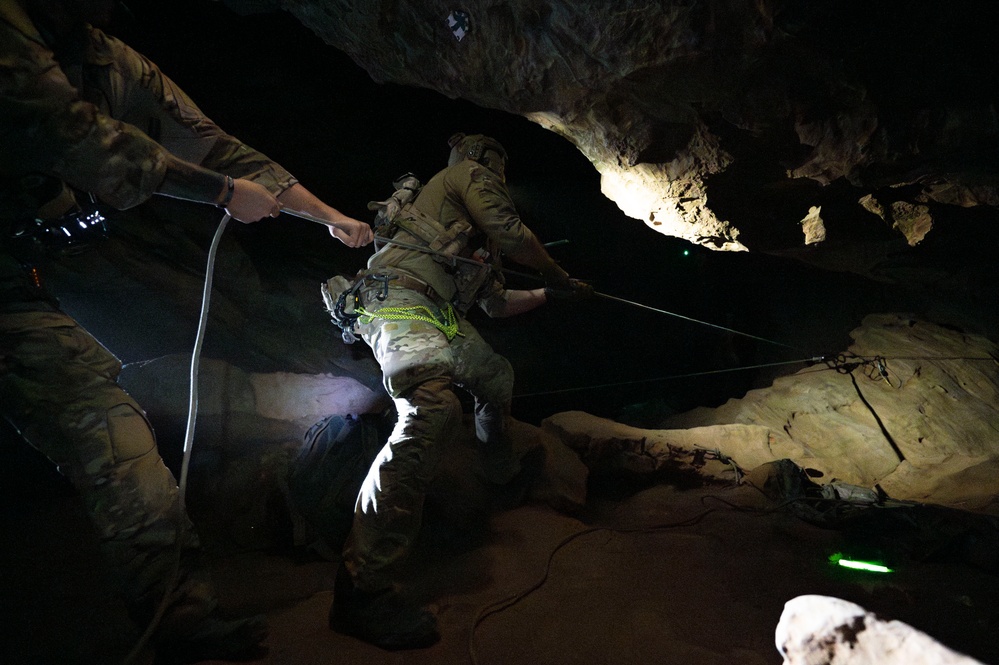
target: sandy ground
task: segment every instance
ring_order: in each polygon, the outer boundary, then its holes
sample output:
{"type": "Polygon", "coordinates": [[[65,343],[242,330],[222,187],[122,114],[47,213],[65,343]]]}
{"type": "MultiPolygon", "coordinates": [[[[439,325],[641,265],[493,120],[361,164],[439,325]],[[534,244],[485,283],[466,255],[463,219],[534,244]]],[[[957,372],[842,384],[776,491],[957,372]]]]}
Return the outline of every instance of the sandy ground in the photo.
{"type": "MultiPolygon", "coordinates": [[[[593,489],[584,514],[569,517],[541,504],[498,507],[476,533],[429,517],[409,574],[411,584],[438,610],[443,638],[434,648],[390,653],[329,631],[326,622],[336,564],[302,550],[213,554],[211,561],[226,606],[236,612],[266,612],[272,629],[264,653],[250,662],[270,665],[439,663],[474,664],[677,663],[701,665],[782,663],[772,636],[786,601],[800,594],[825,594],[850,600],[886,618],[904,621],[955,649],[988,663],[999,663],[999,578],[957,560],[921,561],[894,553],[897,571],[886,576],[842,570],[829,563],[830,554],[864,546],[839,532],[809,525],[746,486],[679,489],[664,484],[637,489],[617,486],[593,489]]],[[[3,464],[3,621],[1,661],[9,665],[119,663],[139,638],[114,592],[75,494],[38,460],[18,457],[3,464]]],[[[151,662],[148,652],[138,662],[151,662]]]]}

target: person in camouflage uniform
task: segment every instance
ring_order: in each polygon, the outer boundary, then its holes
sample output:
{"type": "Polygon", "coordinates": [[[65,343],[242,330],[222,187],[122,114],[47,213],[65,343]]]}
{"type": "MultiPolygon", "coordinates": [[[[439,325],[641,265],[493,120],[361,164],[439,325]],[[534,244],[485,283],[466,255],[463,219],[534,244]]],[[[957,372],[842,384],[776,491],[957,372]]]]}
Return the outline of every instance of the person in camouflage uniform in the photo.
{"type": "Polygon", "coordinates": [[[109,17],[113,0],[0,0],[0,413],[32,445],[48,457],[79,491],[98,533],[102,550],[119,573],[128,606],[140,629],[149,624],[167,593],[171,599],[153,637],[159,654],[185,661],[230,656],[258,644],[267,633],[263,619],[229,620],[221,615],[214,587],[198,562],[198,537],[180,506],[177,483],[159,455],[152,429],[139,405],[116,384],[121,362],[66,314],[24,269],[11,241],[12,225],[26,217],[57,216],[76,205],[64,183],[122,210],[139,204],[157,194],[224,206],[231,216],[245,223],[276,215],[284,204],[339,224],[333,235],[349,246],[367,245],[373,237],[369,225],[345,216],[316,198],[281,166],[221,130],[149,60],[91,25],[109,17]]]}
{"type": "MultiPolygon", "coordinates": [[[[362,485],[337,578],[330,615],[330,627],[389,649],[429,646],[439,638],[434,615],[407,603],[394,585],[395,570],[407,556],[419,530],[424,498],[438,458],[438,442],[451,434],[461,419],[462,408],[452,386],[463,388],[474,397],[474,420],[486,478],[495,483],[508,482],[520,468],[504,429],[510,411],[514,379],[511,364],[491,348],[464,315],[476,303],[491,317],[511,316],[534,309],[553,297],[580,299],[593,293],[587,284],[570,279],[520,219],[505,184],[506,152],[498,142],[484,135],[452,136],[449,166],[432,177],[392,220],[389,242],[372,257],[347,294],[357,320],[356,331],[370,347],[383,372],[383,384],[397,407],[397,423],[388,441],[374,461],[362,485]],[[499,262],[500,255],[539,271],[549,285],[545,289],[506,290],[499,262]]],[[[328,307],[337,308],[328,283],[324,295],[328,307]]]]}

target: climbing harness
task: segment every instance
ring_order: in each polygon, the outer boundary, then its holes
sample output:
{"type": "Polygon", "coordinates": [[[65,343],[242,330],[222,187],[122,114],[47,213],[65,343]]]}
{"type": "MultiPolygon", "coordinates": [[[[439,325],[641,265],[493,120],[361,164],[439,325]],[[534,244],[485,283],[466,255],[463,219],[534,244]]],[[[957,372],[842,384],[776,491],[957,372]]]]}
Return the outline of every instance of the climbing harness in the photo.
{"type": "Polygon", "coordinates": [[[405,307],[384,307],[371,311],[362,306],[356,309],[359,315],[358,321],[363,324],[368,324],[376,318],[399,321],[406,320],[414,320],[429,323],[444,333],[449,341],[460,334],[457,316],[452,305],[448,303],[436,313],[426,306],[421,305],[405,307]]]}
{"type": "Polygon", "coordinates": [[[430,323],[444,333],[449,341],[460,335],[458,315],[452,303],[445,301],[426,283],[410,276],[384,273],[366,273],[362,270],[352,283],[340,276],[332,278],[321,288],[324,301],[333,321],[340,329],[344,343],[351,344],[357,340],[356,324],[369,324],[376,318],[399,321],[414,320],[430,323]],[[364,306],[360,292],[372,281],[378,286],[373,299],[384,302],[388,296],[390,283],[416,292],[426,296],[436,304],[436,311],[424,305],[384,307],[370,309],[364,306]]]}

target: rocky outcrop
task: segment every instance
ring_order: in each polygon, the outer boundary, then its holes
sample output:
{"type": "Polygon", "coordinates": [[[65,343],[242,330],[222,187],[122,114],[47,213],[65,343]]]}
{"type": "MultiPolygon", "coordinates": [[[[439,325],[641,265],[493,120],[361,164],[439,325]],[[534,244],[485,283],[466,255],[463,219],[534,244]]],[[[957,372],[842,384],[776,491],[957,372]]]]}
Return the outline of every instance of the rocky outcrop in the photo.
{"type": "Polygon", "coordinates": [[[982,665],[978,661],[953,651],[927,635],[902,622],[882,619],[858,605],[838,598],[814,595],[798,596],[787,602],[776,630],[776,645],[783,658],[784,665],[982,665]]]}
{"type": "MultiPolygon", "coordinates": [[[[329,375],[248,372],[218,359],[203,358],[199,364],[197,416],[190,448],[189,507],[203,528],[213,531],[226,546],[238,549],[267,548],[292,538],[301,543],[322,542],[324,551],[338,552],[338,539],[346,536],[341,527],[350,523],[356,491],[307,511],[300,510],[303,493],[288,489],[291,470],[308,481],[325,480],[331,488],[359,486],[373,458],[384,443],[395,420],[385,393],[368,389],[352,378],[329,375]],[[300,460],[303,449],[316,444],[309,437],[312,426],[335,414],[369,414],[381,423],[363,450],[344,450],[338,458],[352,461],[342,469],[325,463],[333,457],[321,454],[300,460]]],[[[532,425],[512,420],[508,430],[516,453],[522,460],[520,473],[505,491],[511,501],[534,500],[568,513],[580,510],[586,501],[588,468],[558,439],[532,425]]],[[[190,356],[180,354],[125,366],[118,382],[142,404],[155,428],[161,453],[172,468],[179,468],[183,454],[189,404],[190,356]]],[[[469,416],[456,439],[439,443],[445,451],[429,497],[434,513],[453,527],[483,528],[483,516],[493,502],[495,490],[484,479],[474,425],[469,416]]],[[[329,499],[324,488],[306,487],[304,498],[314,501],[329,499]]]]}
{"type": "Polygon", "coordinates": [[[555,414],[542,425],[577,451],[592,468],[616,468],[642,474],[668,470],[732,480],[737,469],[746,470],[781,459],[790,459],[819,484],[838,482],[881,490],[892,498],[996,514],[999,510],[999,352],[991,341],[902,315],[870,315],[852,335],[854,342],[844,355],[776,380],[770,388],[754,390],[715,409],[701,408],[665,421],[663,429],[639,429],[576,412],[555,414]]]}
{"type": "MultiPolygon", "coordinates": [[[[543,0],[400,3],[347,0],[274,0],[333,46],[346,52],[377,81],[425,88],[526,117],[571,141],[602,175],[602,190],[626,213],[658,231],[715,249],[781,251],[821,242],[838,246],[875,240],[917,244],[931,231],[940,206],[995,206],[999,125],[991,66],[997,56],[989,29],[999,9],[968,2],[944,5],[914,1],[890,5],[792,0],[579,3],[543,0]],[[801,225],[821,217],[825,232],[820,238],[801,225]]],[[[234,8],[260,2],[226,0],[234,8]]]]}

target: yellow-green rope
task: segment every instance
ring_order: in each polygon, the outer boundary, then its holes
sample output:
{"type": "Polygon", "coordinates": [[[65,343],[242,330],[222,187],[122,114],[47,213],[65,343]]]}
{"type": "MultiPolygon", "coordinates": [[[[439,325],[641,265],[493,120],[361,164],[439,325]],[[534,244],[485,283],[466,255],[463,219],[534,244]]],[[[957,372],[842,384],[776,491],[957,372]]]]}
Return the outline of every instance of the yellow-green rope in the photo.
{"type": "Polygon", "coordinates": [[[390,320],[417,320],[432,324],[444,333],[449,341],[460,334],[457,316],[452,305],[448,303],[443,309],[439,310],[441,316],[437,316],[432,310],[425,306],[421,305],[406,307],[386,307],[371,311],[362,306],[355,309],[356,313],[360,315],[358,320],[363,324],[370,323],[375,317],[390,320]]]}

